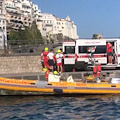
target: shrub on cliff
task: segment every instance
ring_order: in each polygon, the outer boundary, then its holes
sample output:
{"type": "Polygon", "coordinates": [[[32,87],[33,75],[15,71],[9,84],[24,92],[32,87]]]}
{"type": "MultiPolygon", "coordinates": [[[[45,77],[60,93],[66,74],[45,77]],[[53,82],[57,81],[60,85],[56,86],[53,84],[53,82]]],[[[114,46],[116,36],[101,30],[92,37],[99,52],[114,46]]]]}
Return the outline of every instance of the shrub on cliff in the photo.
{"type": "Polygon", "coordinates": [[[36,22],[33,22],[31,26],[32,27],[24,27],[25,29],[24,30],[20,28],[16,31],[12,29],[10,31],[8,35],[8,40],[9,44],[14,45],[31,45],[44,44],[44,42],[42,36],[40,32],[37,28],[36,22]]]}

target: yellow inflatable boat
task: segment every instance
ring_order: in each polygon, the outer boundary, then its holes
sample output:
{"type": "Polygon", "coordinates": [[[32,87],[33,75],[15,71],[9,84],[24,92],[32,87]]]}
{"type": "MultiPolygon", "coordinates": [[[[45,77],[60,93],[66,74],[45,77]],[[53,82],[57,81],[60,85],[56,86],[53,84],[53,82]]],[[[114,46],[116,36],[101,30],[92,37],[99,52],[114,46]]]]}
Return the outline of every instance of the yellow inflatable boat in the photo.
{"type": "MultiPolygon", "coordinates": [[[[120,93],[120,78],[112,78],[107,82],[103,82],[99,81],[97,82],[93,80],[92,82],[86,81],[88,80],[82,81],[74,81],[71,76],[65,81],[60,80],[59,77],[56,76],[56,78],[52,80],[45,81],[29,80],[10,79],[6,78],[0,78],[0,90],[16,91],[23,92],[27,92],[36,93],[34,92],[41,93],[45,93],[62,94],[116,94],[120,93]]],[[[87,78],[91,79],[90,77],[87,78]]]]}

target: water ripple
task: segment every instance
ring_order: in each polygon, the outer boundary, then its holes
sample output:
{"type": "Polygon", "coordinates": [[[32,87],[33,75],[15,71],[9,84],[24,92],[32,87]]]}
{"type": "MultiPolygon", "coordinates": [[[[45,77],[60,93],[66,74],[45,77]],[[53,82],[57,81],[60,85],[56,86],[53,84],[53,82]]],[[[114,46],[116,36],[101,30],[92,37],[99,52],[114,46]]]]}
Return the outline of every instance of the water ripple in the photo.
{"type": "Polygon", "coordinates": [[[46,120],[63,120],[67,119],[72,120],[97,120],[120,120],[120,96],[116,95],[91,95],[93,96],[88,95],[84,96],[63,97],[49,96],[12,96],[0,97],[0,120],[46,120]]]}

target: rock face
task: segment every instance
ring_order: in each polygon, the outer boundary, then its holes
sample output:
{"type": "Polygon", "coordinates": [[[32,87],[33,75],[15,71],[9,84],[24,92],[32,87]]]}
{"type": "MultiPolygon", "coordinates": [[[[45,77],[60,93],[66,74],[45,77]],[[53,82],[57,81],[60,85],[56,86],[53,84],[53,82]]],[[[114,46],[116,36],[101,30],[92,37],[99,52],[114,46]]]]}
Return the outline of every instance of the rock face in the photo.
{"type": "Polygon", "coordinates": [[[18,73],[32,73],[41,72],[41,67],[40,56],[38,55],[34,56],[16,56],[4,57],[0,57],[0,74],[9,74],[13,73],[11,74],[18,73]]]}

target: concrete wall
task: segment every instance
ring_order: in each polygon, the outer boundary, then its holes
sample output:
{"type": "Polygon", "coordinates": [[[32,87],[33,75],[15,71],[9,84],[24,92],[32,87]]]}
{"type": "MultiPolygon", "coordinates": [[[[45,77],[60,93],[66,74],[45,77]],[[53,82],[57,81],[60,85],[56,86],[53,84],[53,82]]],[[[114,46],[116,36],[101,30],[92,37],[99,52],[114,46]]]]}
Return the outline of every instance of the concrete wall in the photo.
{"type": "Polygon", "coordinates": [[[22,73],[32,73],[41,72],[41,68],[40,57],[39,55],[34,56],[30,55],[32,56],[28,55],[30,56],[8,56],[0,57],[0,74],[7,74],[22,73]]]}

